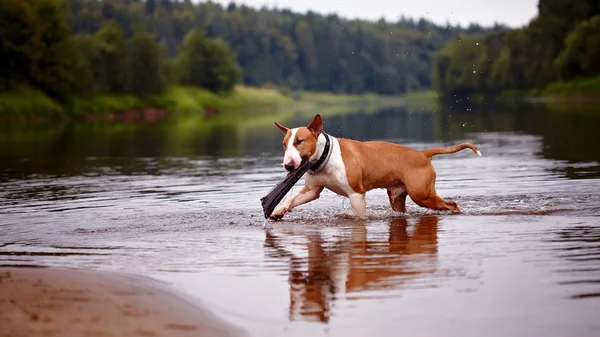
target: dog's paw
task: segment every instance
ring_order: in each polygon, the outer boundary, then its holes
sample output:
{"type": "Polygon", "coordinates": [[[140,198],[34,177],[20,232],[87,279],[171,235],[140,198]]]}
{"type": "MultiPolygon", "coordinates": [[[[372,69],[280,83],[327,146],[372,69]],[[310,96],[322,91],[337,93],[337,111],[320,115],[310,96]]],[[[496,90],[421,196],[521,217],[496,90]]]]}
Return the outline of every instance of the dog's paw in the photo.
{"type": "Polygon", "coordinates": [[[283,217],[286,212],[284,208],[280,207],[274,210],[274,211],[269,218],[269,219],[274,220],[279,220],[283,217]]]}

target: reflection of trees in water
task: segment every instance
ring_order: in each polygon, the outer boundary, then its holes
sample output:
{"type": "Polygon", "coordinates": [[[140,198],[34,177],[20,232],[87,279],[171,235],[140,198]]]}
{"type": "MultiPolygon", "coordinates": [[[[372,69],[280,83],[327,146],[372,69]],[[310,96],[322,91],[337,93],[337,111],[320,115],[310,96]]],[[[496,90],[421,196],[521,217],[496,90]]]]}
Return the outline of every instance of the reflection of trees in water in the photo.
{"type": "MultiPolygon", "coordinates": [[[[459,103],[453,102],[441,103],[440,108],[435,111],[410,112],[404,108],[385,109],[373,114],[354,114],[329,117],[324,116],[325,131],[335,136],[360,140],[390,139],[404,143],[413,142],[423,142],[428,143],[437,142],[452,143],[466,139],[472,140],[474,134],[489,132],[520,132],[543,137],[543,145],[540,150],[545,158],[578,162],[600,161],[600,147],[590,145],[597,143],[596,134],[600,121],[600,115],[594,111],[584,111],[573,106],[569,111],[556,111],[547,109],[540,105],[527,104],[511,105],[486,104],[480,105],[471,104],[463,102],[459,103]]],[[[246,139],[245,151],[252,154],[255,148],[259,152],[278,153],[281,149],[281,133],[273,127],[266,125],[262,132],[249,133],[246,139]]],[[[295,118],[293,126],[308,124],[310,118],[306,116],[306,120],[295,118]]]]}
{"type": "Polygon", "coordinates": [[[235,123],[226,123],[206,126],[204,119],[197,119],[191,121],[181,120],[149,125],[140,124],[80,123],[71,123],[49,136],[37,138],[35,132],[27,139],[4,139],[0,151],[0,161],[16,175],[36,174],[77,175],[94,172],[104,167],[126,175],[136,173],[156,174],[165,169],[176,168],[180,163],[172,161],[164,161],[160,158],[206,156],[220,157],[240,155],[241,143],[238,127],[235,123]],[[153,159],[154,164],[148,165],[148,158],[153,159]]]}
{"type": "Polygon", "coordinates": [[[391,139],[395,140],[412,141],[431,142],[435,141],[432,112],[420,111],[422,112],[411,112],[405,108],[391,108],[382,110],[373,114],[358,114],[343,116],[337,116],[325,119],[326,127],[329,132],[342,138],[348,138],[358,140],[384,140],[391,139]]]}
{"type": "MultiPolygon", "coordinates": [[[[386,140],[391,139],[395,141],[412,142],[435,142],[433,113],[425,111],[415,112],[410,112],[405,108],[387,108],[374,113],[360,113],[334,116],[330,117],[323,115],[324,125],[324,131],[336,137],[360,140],[386,140]]],[[[248,133],[245,142],[245,152],[249,154],[257,154],[265,152],[279,154],[282,150],[281,144],[282,138],[281,133],[272,123],[255,132],[248,133]]],[[[314,116],[306,116],[302,118],[295,118],[285,123],[289,127],[297,127],[309,124],[314,116]]]]}
{"type": "MultiPolygon", "coordinates": [[[[50,133],[40,133],[38,129],[31,132],[9,133],[0,130],[0,162],[5,167],[11,167],[13,172],[63,174],[70,175],[92,172],[99,162],[89,162],[88,157],[104,158],[103,166],[110,167],[118,166],[121,173],[128,174],[145,170],[152,174],[152,167],[145,167],[143,162],[136,162],[136,158],[184,157],[207,156],[217,157],[247,155],[261,156],[265,153],[282,155],[281,132],[271,123],[249,128],[243,126],[244,121],[233,120],[221,123],[213,123],[197,116],[185,117],[152,124],[92,123],[75,123],[57,128],[50,133]],[[22,158],[28,158],[29,162],[23,162],[22,158]]],[[[490,104],[479,105],[452,102],[439,104],[441,108],[434,111],[409,112],[406,108],[391,108],[368,114],[352,114],[328,117],[324,115],[325,131],[338,137],[365,140],[385,139],[405,143],[455,142],[473,138],[473,134],[491,132],[521,132],[542,137],[541,152],[544,158],[574,162],[600,162],[600,147],[595,146],[600,116],[594,108],[586,111],[571,106],[562,110],[548,110],[539,105],[526,105],[502,106],[490,104]]],[[[583,169],[569,166],[561,170],[569,177],[577,177],[583,169]]],[[[312,116],[304,116],[293,119],[293,126],[308,124],[312,116]]],[[[593,175],[599,175],[597,167],[588,168],[593,175]]]]}
{"type": "Polygon", "coordinates": [[[339,294],[358,293],[366,291],[380,291],[402,288],[407,281],[412,281],[432,271],[431,262],[437,258],[437,232],[438,218],[434,216],[422,216],[416,222],[413,228],[405,217],[397,217],[390,220],[387,238],[368,236],[365,222],[357,220],[343,238],[334,243],[326,241],[317,232],[307,235],[307,258],[302,258],[294,255],[283,246],[281,237],[270,232],[266,233],[265,246],[269,257],[289,260],[290,306],[290,320],[313,320],[328,322],[332,312],[332,308],[339,294]]]}
{"type": "Polygon", "coordinates": [[[450,142],[469,138],[471,133],[488,132],[519,132],[542,137],[542,146],[540,150],[544,158],[555,160],[565,160],[571,162],[600,162],[600,147],[590,145],[598,143],[597,129],[600,125],[600,115],[593,109],[572,106],[568,109],[554,110],[538,104],[523,104],[508,106],[490,104],[480,105],[442,103],[442,108],[435,113],[437,139],[450,142]]]}

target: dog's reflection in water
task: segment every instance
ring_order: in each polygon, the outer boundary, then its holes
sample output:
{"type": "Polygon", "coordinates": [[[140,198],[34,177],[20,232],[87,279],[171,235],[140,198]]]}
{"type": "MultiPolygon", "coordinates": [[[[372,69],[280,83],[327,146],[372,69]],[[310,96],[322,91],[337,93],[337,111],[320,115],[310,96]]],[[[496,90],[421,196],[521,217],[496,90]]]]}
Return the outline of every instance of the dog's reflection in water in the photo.
{"type": "Polygon", "coordinates": [[[390,219],[388,235],[367,235],[367,227],[364,221],[356,219],[343,237],[335,241],[323,239],[322,235],[315,232],[306,235],[308,256],[302,257],[296,256],[283,245],[284,235],[267,232],[265,242],[267,255],[274,258],[289,259],[290,304],[290,320],[304,320],[328,322],[333,304],[340,294],[346,294],[348,299],[361,297],[350,294],[368,290],[382,291],[401,288],[406,281],[416,279],[424,274],[433,272],[437,253],[437,237],[438,217],[429,215],[414,219],[399,217],[390,219]]]}

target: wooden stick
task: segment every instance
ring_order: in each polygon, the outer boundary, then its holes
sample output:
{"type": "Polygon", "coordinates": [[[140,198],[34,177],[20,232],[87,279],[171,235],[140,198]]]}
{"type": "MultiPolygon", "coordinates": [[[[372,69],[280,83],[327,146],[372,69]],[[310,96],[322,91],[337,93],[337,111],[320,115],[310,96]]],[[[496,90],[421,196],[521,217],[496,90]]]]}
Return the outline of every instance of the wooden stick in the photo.
{"type": "Polygon", "coordinates": [[[291,172],[267,194],[267,195],[260,199],[262,204],[263,209],[265,218],[268,219],[276,207],[279,203],[291,189],[300,178],[307,172],[311,165],[309,161],[305,161],[302,165],[295,170],[291,172]]]}

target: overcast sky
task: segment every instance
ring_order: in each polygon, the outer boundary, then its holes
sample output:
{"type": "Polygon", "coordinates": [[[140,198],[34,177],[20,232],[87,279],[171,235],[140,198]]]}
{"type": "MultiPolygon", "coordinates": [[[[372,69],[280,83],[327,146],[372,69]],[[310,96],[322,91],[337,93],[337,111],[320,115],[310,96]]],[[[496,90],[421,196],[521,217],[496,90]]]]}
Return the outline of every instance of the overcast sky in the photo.
{"type": "MultiPolygon", "coordinates": [[[[271,8],[276,5],[280,10],[286,8],[299,12],[304,13],[308,10],[323,14],[336,13],[343,18],[358,18],[376,20],[382,17],[390,21],[395,21],[402,15],[415,18],[424,17],[436,23],[443,24],[448,21],[452,24],[459,24],[463,26],[473,22],[486,26],[493,25],[495,21],[513,27],[525,25],[536,15],[538,0],[363,0],[359,1],[343,0],[235,0],[235,4],[245,4],[252,7],[258,8],[263,5],[271,8]]],[[[231,0],[212,0],[227,5],[231,0]]]]}

